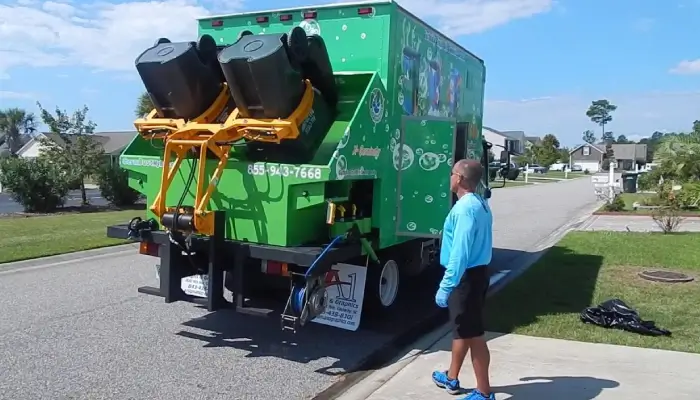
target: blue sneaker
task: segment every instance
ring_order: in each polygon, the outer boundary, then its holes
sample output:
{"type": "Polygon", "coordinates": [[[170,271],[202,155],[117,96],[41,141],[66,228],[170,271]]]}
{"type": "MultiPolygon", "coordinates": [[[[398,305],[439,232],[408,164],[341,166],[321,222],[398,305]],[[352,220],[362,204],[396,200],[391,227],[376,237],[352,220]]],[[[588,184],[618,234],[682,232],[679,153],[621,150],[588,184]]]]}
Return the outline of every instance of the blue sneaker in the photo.
{"type": "Polygon", "coordinates": [[[476,389],[472,391],[464,398],[461,400],[495,400],[495,396],[493,392],[488,396],[485,395],[476,389]]]}
{"type": "Polygon", "coordinates": [[[456,395],[463,393],[458,379],[449,379],[446,371],[434,371],[432,375],[432,379],[435,384],[439,387],[444,389],[450,394],[456,395]]]}

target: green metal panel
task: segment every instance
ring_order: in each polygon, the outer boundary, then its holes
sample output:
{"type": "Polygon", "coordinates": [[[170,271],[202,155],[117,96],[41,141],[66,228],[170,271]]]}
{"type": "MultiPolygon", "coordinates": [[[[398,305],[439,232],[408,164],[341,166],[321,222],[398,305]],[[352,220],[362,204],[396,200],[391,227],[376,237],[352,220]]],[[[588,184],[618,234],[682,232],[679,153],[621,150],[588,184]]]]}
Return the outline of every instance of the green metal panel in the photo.
{"type": "Polygon", "coordinates": [[[398,208],[395,232],[401,236],[440,237],[444,220],[452,205],[452,197],[449,185],[449,179],[453,161],[453,150],[455,143],[456,123],[453,118],[403,116],[402,138],[397,146],[400,150],[394,162],[400,166],[398,174],[398,208]]]}
{"type": "MultiPolygon", "coordinates": [[[[451,118],[459,122],[468,122],[467,158],[480,160],[482,154],[481,135],[483,108],[483,87],[484,65],[480,59],[394,3],[394,8],[391,15],[389,63],[389,73],[386,85],[389,132],[389,148],[392,154],[392,162],[380,171],[379,180],[381,184],[378,193],[374,192],[382,206],[378,226],[380,233],[379,247],[384,248],[411,238],[397,233],[397,209],[403,209],[401,218],[409,218],[422,213],[424,207],[413,207],[403,202],[397,194],[398,168],[393,160],[403,156],[399,145],[403,134],[401,127],[402,116],[451,118]]],[[[426,236],[433,236],[429,229],[441,229],[441,225],[429,227],[426,236]]],[[[449,172],[442,177],[446,186],[449,181],[449,172]]],[[[436,211],[433,219],[438,220],[441,214],[436,211]]],[[[446,217],[447,209],[443,209],[441,219],[446,217]]],[[[428,127],[432,129],[434,123],[429,120],[428,127]]],[[[413,153],[413,159],[419,158],[413,153]]]]}
{"type": "Polygon", "coordinates": [[[309,35],[318,34],[324,39],[334,72],[360,71],[379,72],[386,80],[390,17],[394,4],[389,2],[376,2],[362,7],[373,6],[375,11],[372,16],[357,15],[358,5],[350,5],[344,4],[282,10],[253,12],[217,17],[210,17],[199,20],[199,35],[210,34],[220,46],[233,44],[241,31],[248,30],[254,34],[267,33],[288,33],[294,26],[301,26],[309,35]],[[304,10],[314,10],[318,13],[315,19],[303,19],[304,10]],[[278,17],[283,14],[291,14],[294,20],[281,22],[278,17]],[[269,16],[269,23],[256,23],[257,16],[269,16]],[[213,20],[222,20],[222,27],[212,27],[213,20]]]}

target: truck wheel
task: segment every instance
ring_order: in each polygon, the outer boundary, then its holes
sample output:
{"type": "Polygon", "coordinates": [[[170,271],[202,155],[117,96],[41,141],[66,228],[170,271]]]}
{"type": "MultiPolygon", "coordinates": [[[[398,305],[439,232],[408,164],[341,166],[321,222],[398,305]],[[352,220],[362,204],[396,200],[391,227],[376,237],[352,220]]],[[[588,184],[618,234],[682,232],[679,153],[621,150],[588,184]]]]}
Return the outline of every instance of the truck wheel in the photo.
{"type": "Polygon", "coordinates": [[[368,266],[367,279],[365,286],[365,310],[362,312],[368,312],[372,314],[386,312],[393,308],[397,303],[400,294],[401,282],[401,270],[397,262],[391,259],[386,259],[381,265],[372,265],[368,266]]]}

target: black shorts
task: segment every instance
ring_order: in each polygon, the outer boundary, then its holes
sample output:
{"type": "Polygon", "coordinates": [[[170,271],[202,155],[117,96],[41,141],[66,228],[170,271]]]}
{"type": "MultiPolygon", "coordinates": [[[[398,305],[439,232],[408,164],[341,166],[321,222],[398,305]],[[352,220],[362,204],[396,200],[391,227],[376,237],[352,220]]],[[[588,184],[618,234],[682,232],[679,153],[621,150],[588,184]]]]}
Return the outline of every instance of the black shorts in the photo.
{"type": "Polygon", "coordinates": [[[489,287],[490,279],[487,266],[477,266],[479,267],[468,268],[463,275],[457,287],[453,290],[448,299],[448,305],[450,320],[453,325],[453,334],[455,339],[468,339],[483,336],[485,332],[484,314],[484,310],[486,295],[489,287]]]}

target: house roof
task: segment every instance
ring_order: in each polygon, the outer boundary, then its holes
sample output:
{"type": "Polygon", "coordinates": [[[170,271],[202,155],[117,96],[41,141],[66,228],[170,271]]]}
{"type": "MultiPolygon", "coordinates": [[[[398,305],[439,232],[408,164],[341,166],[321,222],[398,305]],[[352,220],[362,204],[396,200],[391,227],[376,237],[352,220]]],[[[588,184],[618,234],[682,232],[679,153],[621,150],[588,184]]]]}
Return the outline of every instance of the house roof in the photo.
{"type": "MultiPolygon", "coordinates": [[[[19,137],[19,141],[21,145],[20,148],[26,144],[28,142],[32,140],[32,136],[28,134],[21,134],[19,137]]],[[[7,142],[7,135],[0,135],[0,150],[5,149],[9,150],[9,145],[7,142]]]]}
{"type": "Polygon", "coordinates": [[[542,139],[540,137],[536,136],[526,136],[525,139],[530,142],[534,144],[538,144],[541,143],[542,139]]]}
{"type": "MultiPolygon", "coordinates": [[[[647,153],[647,144],[612,144],[612,149],[616,159],[623,160],[633,160],[646,159],[647,153]]],[[[589,144],[585,143],[575,147],[568,153],[572,154],[582,147],[587,146],[597,150],[602,154],[604,154],[606,150],[606,144],[589,144]]]]}
{"type": "Polygon", "coordinates": [[[520,140],[525,141],[526,137],[524,131],[514,130],[512,131],[502,131],[502,133],[506,136],[516,140],[520,140]]]}
{"type": "Polygon", "coordinates": [[[613,144],[612,148],[616,159],[625,160],[629,160],[646,159],[647,153],[647,144],[613,144]]]}
{"type": "Polygon", "coordinates": [[[569,151],[569,154],[572,154],[578,150],[585,146],[588,146],[600,152],[600,153],[604,153],[605,152],[604,145],[602,149],[598,145],[586,143],[576,146],[569,151]]]}
{"type": "MultiPolygon", "coordinates": [[[[110,154],[118,154],[128,145],[137,133],[136,131],[116,131],[112,132],[97,132],[90,136],[102,146],[105,153],[110,154]]],[[[43,137],[55,143],[59,146],[65,146],[66,144],[60,135],[48,132],[41,133],[35,138],[26,143],[18,152],[20,154],[26,150],[38,137],[43,137]]]]}
{"type": "Polygon", "coordinates": [[[522,131],[501,131],[485,126],[482,128],[491,132],[499,135],[509,139],[519,140],[523,140],[525,139],[524,132],[522,131]]]}

